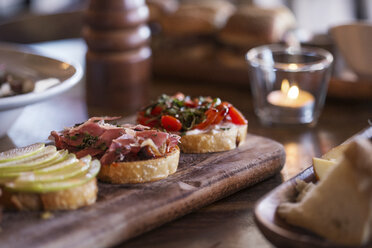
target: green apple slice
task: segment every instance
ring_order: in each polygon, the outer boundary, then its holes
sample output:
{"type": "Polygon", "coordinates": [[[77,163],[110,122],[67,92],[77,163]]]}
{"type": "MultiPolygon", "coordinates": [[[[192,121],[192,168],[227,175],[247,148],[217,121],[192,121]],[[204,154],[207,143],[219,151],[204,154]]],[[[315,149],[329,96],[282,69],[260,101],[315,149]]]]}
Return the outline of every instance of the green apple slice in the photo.
{"type": "Polygon", "coordinates": [[[83,175],[82,175],[64,180],[60,181],[50,182],[9,182],[4,185],[7,190],[21,192],[44,193],[53,192],[79,186],[95,178],[99,171],[101,166],[99,160],[94,160],[90,163],[89,170],[83,175]]]}
{"type": "Polygon", "coordinates": [[[37,143],[35,144],[20,148],[16,148],[8,151],[2,152],[0,154],[0,163],[2,163],[28,157],[38,153],[39,152],[45,147],[45,144],[41,143],[37,143]]]}
{"type": "Polygon", "coordinates": [[[48,182],[59,181],[78,176],[85,174],[89,170],[91,160],[91,156],[87,156],[79,160],[77,158],[74,163],[70,164],[66,164],[66,166],[57,170],[41,173],[32,172],[26,173],[21,174],[15,181],[16,183],[25,182],[48,182]]]}
{"type": "Polygon", "coordinates": [[[59,150],[56,158],[46,163],[43,163],[39,165],[36,165],[32,167],[25,169],[20,169],[16,167],[12,168],[4,168],[3,171],[0,167],[0,185],[1,183],[1,179],[11,179],[17,177],[21,174],[25,172],[31,172],[36,170],[40,170],[42,168],[47,168],[52,165],[60,163],[68,159],[68,151],[66,150],[59,150]]]}
{"type": "Polygon", "coordinates": [[[67,167],[73,164],[75,164],[79,162],[79,159],[76,158],[75,154],[68,154],[65,160],[62,161],[58,163],[54,163],[47,167],[40,168],[33,171],[36,174],[47,174],[55,171],[62,170],[67,167]]]}
{"type": "Polygon", "coordinates": [[[34,169],[34,166],[39,167],[46,163],[53,161],[58,158],[59,153],[57,151],[55,146],[49,146],[45,147],[39,152],[33,155],[17,160],[0,163],[0,172],[22,171],[29,169],[34,169]]]}

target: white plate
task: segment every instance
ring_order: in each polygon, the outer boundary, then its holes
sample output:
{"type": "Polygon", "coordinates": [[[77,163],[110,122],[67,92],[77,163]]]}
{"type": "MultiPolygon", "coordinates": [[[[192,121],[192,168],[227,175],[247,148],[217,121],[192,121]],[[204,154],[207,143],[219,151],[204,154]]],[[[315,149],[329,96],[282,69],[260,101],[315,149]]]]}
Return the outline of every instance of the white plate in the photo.
{"type": "Polygon", "coordinates": [[[4,136],[8,130],[20,114],[25,106],[48,99],[64,92],[72,87],[79,82],[84,72],[78,63],[61,61],[43,56],[34,54],[27,52],[24,47],[7,44],[0,44],[0,64],[4,64],[7,70],[20,76],[33,79],[35,81],[53,78],[59,80],[60,83],[42,92],[34,93],[21,94],[14,96],[0,98],[0,137],[4,136]]]}

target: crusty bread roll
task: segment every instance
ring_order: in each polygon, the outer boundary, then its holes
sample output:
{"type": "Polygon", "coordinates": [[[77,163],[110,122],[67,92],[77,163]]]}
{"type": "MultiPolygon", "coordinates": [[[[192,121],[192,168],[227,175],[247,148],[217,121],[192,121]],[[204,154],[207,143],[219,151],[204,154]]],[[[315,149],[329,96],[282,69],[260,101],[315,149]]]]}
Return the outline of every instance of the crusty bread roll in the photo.
{"type": "Polygon", "coordinates": [[[179,9],[174,13],[161,19],[161,25],[165,35],[177,36],[200,35],[206,35],[213,34],[225,24],[227,19],[235,10],[235,6],[228,1],[220,0],[205,0],[201,1],[189,1],[180,5],[179,9]]]}
{"type": "Polygon", "coordinates": [[[17,192],[13,192],[3,189],[3,195],[0,196],[0,202],[6,209],[31,210],[71,210],[75,209],[95,203],[98,191],[97,182],[96,178],[93,179],[79,186],[70,188],[63,190],[53,192],[43,193],[35,193],[17,192]]]}
{"type": "Polygon", "coordinates": [[[239,7],[237,12],[229,18],[224,28],[219,33],[219,39],[222,43],[248,49],[259,45],[278,42],[282,39],[285,32],[292,28],[294,28],[296,23],[294,16],[289,9],[285,7],[267,8],[258,7],[251,5],[244,5],[239,7]]]}
{"type": "Polygon", "coordinates": [[[175,173],[177,169],[179,160],[180,152],[179,148],[176,146],[175,148],[163,157],[152,159],[130,162],[115,162],[109,165],[103,165],[98,175],[98,177],[101,181],[120,184],[127,183],[141,183],[155,181],[168,177],[171,174],[175,173]]]}
{"type": "Polygon", "coordinates": [[[218,35],[218,40],[225,46],[216,53],[216,56],[218,62],[228,67],[234,68],[245,69],[247,65],[245,59],[245,55],[248,51],[250,49],[256,46],[267,44],[280,42],[284,37],[285,33],[291,28],[295,27],[295,19],[290,10],[284,7],[270,8],[264,8],[251,5],[244,5],[239,8],[237,12],[229,18],[224,28],[222,28],[218,35]]]}
{"type": "Polygon", "coordinates": [[[160,19],[167,15],[174,13],[178,8],[178,4],[179,5],[177,0],[146,0],[146,2],[150,12],[150,16],[149,21],[152,22],[156,22],[160,21],[160,19]]]}
{"type": "Polygon", "coordinates": [[[248,125],[235,125],[227,130],[213,130],[205,133],[186,135],[182,136],[180,141],[180,145],[182,152],[187,153],[200,153],[217,152],[230,150],[234,149],[244,143],[247,133],[248,125]]]}
{"type": "Polygon", "coordinates": [[[152,37],[152,47],[154,55],[156,58],[156,60],[160,60],[164,59],[168,62],[168,58],[175,58],[175,51],[177,55],[176,59],[186,59],[205,60],[211,58],[213,58],[216,51],[216,46],[207,39],[179,39],[167,37],[161,37],[152,37]]]}
{"type": "Polygon", "coordinates": [[[219,49],[216,53],[216,57],[217,61],[227,67],[232,68],[236,68],[244,70],[248,69],[247,68],[247,63],[245,59],[245,53],[248,51],[245,49],[232,49],[228,47],[226,47],[219,49]]]}

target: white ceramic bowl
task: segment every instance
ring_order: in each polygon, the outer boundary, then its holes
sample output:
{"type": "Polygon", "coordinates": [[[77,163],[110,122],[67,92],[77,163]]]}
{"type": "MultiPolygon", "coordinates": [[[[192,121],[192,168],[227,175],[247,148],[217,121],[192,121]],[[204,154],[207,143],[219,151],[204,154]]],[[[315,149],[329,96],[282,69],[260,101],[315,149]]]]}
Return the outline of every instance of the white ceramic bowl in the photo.
{"type": "Polygon", "coordinates": [[[5,65],[6,69],[18,75],[31,78],[36,81],[53,78],[61,81],[56,85],[51,87],[44,91],[36,93],[21,94],[9,97],[4,97],[0,98],[0,137],[4,136],[21,113],[25,106],[48,99],[64,92],[72,87],[79,82],[83,74],[82,68],[78,63],[66,62],[27,52],[26,53],[23,47],[6,44],[0,44],[0,63],[5,65]]]}
{"type": "Polygon", "coordinates": [[[372,77],[372,24],[369,23],[359,22],[336,26],[330,29],[330,33],[338,48],[349,66],[359,77],[364,78],[371,79],[372,77]]]}

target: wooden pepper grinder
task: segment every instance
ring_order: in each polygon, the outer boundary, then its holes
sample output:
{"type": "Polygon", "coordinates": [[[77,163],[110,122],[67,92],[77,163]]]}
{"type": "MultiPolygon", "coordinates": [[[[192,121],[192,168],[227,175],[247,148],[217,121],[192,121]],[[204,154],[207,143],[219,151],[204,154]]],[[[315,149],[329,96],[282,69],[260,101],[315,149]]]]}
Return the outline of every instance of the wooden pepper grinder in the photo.
{"type": "Polygon", "coordinates": [[[151,50],[149,46],[150,35],[150,30],[147,25],[147,21],[149,17],[149,10],[144,0],[91,0],[88,9],[85,14],[86,24],[83,29],[83,36],[87,44],[88,48],[86,55],[86,94],[88,106],[94,108],[96,113],[107,111],[106,113],[111,114],[115,113],[120,115],[133,113],[147,102],[147,96],[151,71],[151,50]]]}

